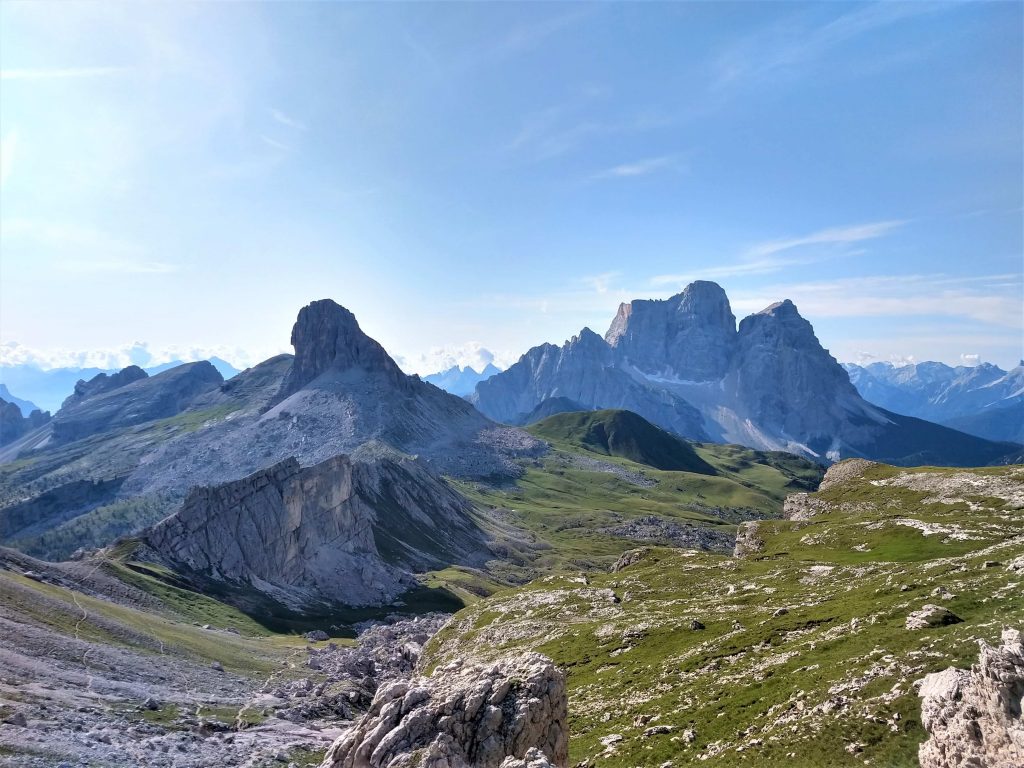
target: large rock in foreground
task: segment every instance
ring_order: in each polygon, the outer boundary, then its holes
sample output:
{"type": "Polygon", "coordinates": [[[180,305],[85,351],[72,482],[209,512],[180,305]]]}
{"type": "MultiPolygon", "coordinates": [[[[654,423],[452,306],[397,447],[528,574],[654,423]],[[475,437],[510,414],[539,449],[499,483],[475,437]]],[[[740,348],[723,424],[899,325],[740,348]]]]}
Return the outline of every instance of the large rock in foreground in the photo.
{"type": "Polygon", "coordinates": [[[992,647],[981,641],[979,662],[970,671],[952,668],[926,676],[920,686],[922,701],[922,722],[931,737],[918,748],[921,768],[1014,768],[1024,765],[1024,723],[1021,706],[1024,689],[1024,646],[1019,630],[1003,630],[1001,647],[992,647]]]}
{"type": "Polygon", "coordinates": [[[545,656],[529,653],[487,665],[474,665],[456,661],[437,669],[433,677],[394,682],[378,690],[371,708],[350,732],[335,742],[320,768],[498,768],[502,766],[567,766],[568,755],[567,701],[564,675],[545,656]]]}

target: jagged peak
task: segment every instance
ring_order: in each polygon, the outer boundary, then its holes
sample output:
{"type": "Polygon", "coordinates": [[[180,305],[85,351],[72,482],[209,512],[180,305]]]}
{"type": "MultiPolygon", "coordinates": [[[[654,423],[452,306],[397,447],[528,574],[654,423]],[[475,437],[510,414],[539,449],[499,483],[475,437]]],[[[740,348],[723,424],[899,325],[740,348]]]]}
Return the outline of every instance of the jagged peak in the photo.
{"type": "Polygon", "coordinates": [[[291,335],[291,342],[295,350],[294,362],[283,387],[283,395],[292,394],[329,370],[342,371],[357,368],[369,371],[382,371],[397,377],[404,377],[397,365],[380,344],[363,332],[352,312],[329,298],[309,303],[300,310],[291,335]]]}

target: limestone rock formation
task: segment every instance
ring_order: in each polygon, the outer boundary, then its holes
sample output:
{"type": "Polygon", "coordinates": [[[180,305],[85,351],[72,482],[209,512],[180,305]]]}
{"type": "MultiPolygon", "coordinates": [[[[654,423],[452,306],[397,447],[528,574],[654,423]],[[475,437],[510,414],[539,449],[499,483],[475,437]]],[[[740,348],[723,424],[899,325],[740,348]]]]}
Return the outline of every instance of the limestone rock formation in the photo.
{"type": "Polygon", "coordinates": [[[179,511],[144,534],[143,541],[160,560],[200,577],[254,588],[285,603],[301,606],[318,601],[350,605],[381,604],[389,601],[413,584],[408,571],[442,567],[453,562],[473,562],[486,552],[484,537],[470,518],[470,504],[414,461],[386,454],[367,461],[338,456],[304,470],[294,458],[237,481],[192,490],[179,511]]]}
{"type": "Polygon", "coordinates": [[[961,618],[945,607],[932,604],[926,604],[919,610],[908,615],[905,625],[908,630],[917,630],[944,626],[963,622],[961,618]]]}
{"type": "Polygon", "coordinates": [[[565,767],[568,761],[567,699],[564,675],[546,658],[533,652],[484,665],[455,661],[434,671],[433,677],[394,682],[379,689],[371,707],[353,729],[333,743],[320,768],[545,768],[549,766],[565,767]]]}
{"type": "Polygon", "coordinates": [[[750,557],[764,550],[765,544],[759,533],[759,521],[749,521],[740,524],[737,529],[733,555],[738,558],[750,557]]]}
{"type": "Polygon", "coordinates": [[[125,386],[141,379],[148,378],[148,373],[138,366],[132,365],[112,374],[100,373],[88,380],[80,380],[76,383],[73,393],[64,400],[61,408],[68,408],[88,398],[125,386]]]}
{"type": "Polygon", "coordinates": [[[203,395],[217,389],[224,379],[208,360],[177,366],[149,378],[140,368],[132,366],[112,376],[100,374],[76,389],[76,393],[69,397],[53,419],[53,436],[56,442],[66,443],[99,433],[178,415],[203,395]]]}
{"type": "Polygon", "coordinates": [[[326,299],[313,302],[301,309],[291,334],[291,343],[295,350],[295,358],[282,389],[283,396],[291,395],[327,372],[342,373],[351,369],[384,372],[397,384],[405,383],[406,377],[379,343],[369,337],[361,330],[355,317],[350,311],[331,300],[326,299]]]}
{"type": "Polygon", "coordinates": [[[687,286],[683,292],[665,301],[637,300],[621,305],[605,337],[609,345],[617,350],[626,362],[649,374],[669,375],[683,380],[700,381],[719,380],[726,373],[737,337],[736,321],[724,290],[714,282],[697,281],[687,286]]]}
{"type": "Polygon", "coordinates": [[[515,365],[479,384],[470,399],[487,416],[506,423],[521,423],[545,401],[561,397],[588,409],[630,409],[662,428],[693,439],[739,443],[756,449],[789,451],[826,463],[849,457],[867,457],[899,464],[943,464],[973,466],[995,462],[1019,450],[1012,444],[994,443],[923,421],[886,411],[865,401],[851,383],[848,374],[817,340],[812,327],[790,300],[778,302],[736,324],[725,292],[713,282],[694,282],[681,293],[666,300],[638,300],[621,306],[603,340],[587,328],[561,347],[547,344],[529,350],[515,365]]]}
{"type": "Polygon", "coordinates": [[[0,398],[0,446],[8,444],[16,440],[30,431],[46,424],[51,418],[49,413],[38,410],[32,411],[28,416],[24,416],[20,407],[15,403],[0,398]]]}
{"type": "Polygon", "coordinates": [[[1020,630],[1003,629],[1000,646],[994,647],[980,640],[979,663],[968,670],[952,668],[926,676],[920,684],[919,693],[922,699],[922,722],[930,737],[918,748],[921,768],[1017,768],[1024,765],[1024,720],[1022,716],[1022,698],[1024,694],[1024,646],[1020,630]]]}

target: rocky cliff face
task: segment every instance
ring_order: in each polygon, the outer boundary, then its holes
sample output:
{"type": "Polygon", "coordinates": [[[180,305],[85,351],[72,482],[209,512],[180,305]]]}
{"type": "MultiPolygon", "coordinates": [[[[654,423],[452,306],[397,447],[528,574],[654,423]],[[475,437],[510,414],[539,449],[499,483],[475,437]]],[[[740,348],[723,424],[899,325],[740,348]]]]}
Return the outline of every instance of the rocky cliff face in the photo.
{"type": "Polygon", "coordinates": [[[681,293],[665,301],[636,300],[628,304],[622,304],[605,337],[608,344],[618,352],[622,360],[648,374],[668,376],[691,381],[717,381],[726,373],[736,341],[736,322],[724,289],[712,282],[698,281],[691,284],[681,293]]]}
{"type": "Polygon", "coordinates": [[[319,377],[329,373],[337,375],[355,369],[386,374],[396,386],[401,386],[407,379],[380,344],[362,332],[354,315],[349,310],[328,299],[313,302],[301,309],[291,334],[291,343],[296,351],[293,364],[282,388],[282,395],[286,397],[309,385],[319,377]]]}
{"type": "Polygon", "coordinates": [[[72,396],[68,398],[53,419],[53,436],[56,442],[66,443],[92,435],[174,416],[185,410],[203,395],[217,389],[223,381],[223,377],[208,361],[202,361],[178,366],[152,377],[147,377],[144,371],[134,366],[127,368],[112,376],[101,374],[87,382],[81,382],[72,396]]]}
{"type": "Polygon", "coordinates": [[[602,344],[587,330],[560,348],[548,344],[530,350],[515,365],[479,385],[471,399],[485,415],[515,424],[549,398],[562,397],[590,409],[619,408],[632,410],[664,428],[688,438],[737,443],[760,449],[788,451],[826,462],[849,456],[864,456],[896,463],[985,464],[1012,452],[1012,447],[991,444],[933,425],[889,413],[862,400],[843,369],[820,344],[812,328],[791,301],[782,301],[744,319],[737,328],[726,294],[715,283],[697,282],[665,301],[635,301],[621,306],[602,344]]]}
{"type": "Polygon", "coordinates": [[[1005,628],[999,648],[980,642],[979,663],[969,671],[953,668],[926,676],[920,686],[922,722],[930,737],[918,748],[921,768],[959,768],[965,766],[1011,767],[1024,765],[1024,720],[1021,713],[1024,694],[1024,648],[1020,631],[1005,628]]]}
{"type": "Polygon", "coordinates": [[[163,561],[201,577],[254,588],[290,605],[301,606],[321,602],[351,605],[386,604],[413,583],[407,571],[444,566],[453,562],[476,563],[486,551],[484,536],[471,520],[469,503],[412,461],[383,451],[368,461],[339,456],[305,469],[293,458],[237,481],[192,490],[179,511],[144,534],[143,541],[163,561]]]}
{"type": "Polygon", "coordinates": [[[532,349],[506,371],[478,384],[476,392],[469,399],[488,416],[506,423],[520,424],[532,419],[540,404],[550,400],[577,403],[588,408],[611,408],[629,410],[639,413],[660,426],[693,439],[707,439],[701,414],[681,397],[634,376],[619,366],[616,351],[604,340],[588,328],[559,348],[549,344],[532,349]]]}
{"type": "Polygon", "coordinates": [[[100,373],[88,380],[80,380],[76,383],[73,393],[64,400],[62,408],[70,408],[88,398],[125,386],[141,379],[147,378],[148,374],[140,366],[132,365],[112,374],[100,373]]]}
{"type": "Polygon", "coordinates": [[[10,444],[30,431],[48,423],[51,417],[49,413],[38,410],[32,411],[28,416],[24,416],[20,407],[15,403],[0,398],[0,446],[10,444]]]}
{"type": "Polygon", "coordinates": [[[567,698],[564,675],[546,658],[532,652],[486,665],[464,664],[458,660],[436,670],[432,677],[398,681],[380,688],[368,713],[329,750],[320,768],[499,768],[556,766],[562,768],[568,764],[567,698]]]}

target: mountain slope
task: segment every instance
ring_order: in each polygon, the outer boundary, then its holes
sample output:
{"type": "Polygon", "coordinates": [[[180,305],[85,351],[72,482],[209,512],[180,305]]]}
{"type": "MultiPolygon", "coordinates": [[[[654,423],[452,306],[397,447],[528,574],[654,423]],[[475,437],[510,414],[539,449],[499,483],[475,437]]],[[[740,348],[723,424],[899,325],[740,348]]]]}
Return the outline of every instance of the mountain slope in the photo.
{"type": "Polygon", "coordinates": [[[518,423],[548,398],[566,398],[587,409],[617,408],[634,411],[660,427],[687,438],[741,444],[760,449],[794,452],[824,462],[850,456],[874,457],[901,464],[914,463],[922,454],[939,464],[985,464],[1015,451],[1012,445],[990,443],[906,421],[862,399],[837,361],[820,345],[811,326],[788,299],[743,319],[737,328],[725,292],[714,283],[696,281],[679,294],[664,301],[640,300],[621,305],[604,339],[586,329],[560,348],[547,344],[529,350],[515,365],[479,385],[470,399],[485,414],[499,421],[518,423]]]}
{"type": "Polygon", "coordinates": [[[464,400],[403,373],[378,343],[364,334],[350,312],[326,299],[301,309],[292,332],[295,355],[276,357],[224,381],[210,363],[189,363],[149,377],[139,369],[111,376],[103,374],[83,383],[50,425],[31,432],[0,451],[0,519],[16,505],[18,518],[34,515],[51,526],[17,530],[16,544],[42,555],[66,556],[80,546],[98,546],[171,513],[193,487],[237,480],[293,457],[306,467],[355,450],[371,440],[417,457],[434,472],[466,477],[512,478],[522,471],[514,458],[542,451],[543,444],[523,431],[495,425],[464,400]],[[65,505],[62,515],[51,515],[52,496],[102,480],[103,498],[91,494],[87,503],[65,505]]]}
{"type": "Polygon", "coordinates": [[[566,670],[569,691],[570,763],[629,768],[637,765],[796,766],[916,766],[918,746],[925,738],[914,681],[950,666],[968,667],[977,656],[977,639],[997,640],[1003,627],[1024,617],[1024,593],[1019,588],[1024,566],[1024,466],[960,470],[925,468],[905,470],[860,461],[838,464],[817,493],[800,495],[790,507],[799,518],[746,523],[741,539],[753,550],[745,557],[649,547],[632,552],[604,573],[553,575],[485,599],[463,610],[426,646],[425,660],[428,671],[455,659],[486,663],[500,655],[529,651],[544,653],[566,670]],[[948,608],[963,622],[910,629],[909,616],[932,602],[948,608]]]}
{"type": "Polygon", "coordinates": [[[0,399],[9,403],[13,403],[18,406],[21,411],[22,416],[26,417],[30,416],[32,412],[38,410],[43,411],[39,407],[29,400],[21,399],[15,396],[10,392],[5,384],[0,383],[0,399]]]}
{"type": "Polygon", "coordinates": [[[863,367],[851,363],[844,366],[861,395],[867,400],[891,411],[933,421],[990,440],[1007,440],[1019,442],[1024,440],[1024,366],[1018,366],[1008,372],[988,363],[970,367],[962,366],[954,368],[940,363],[927,362],[898,367],[880,362],[863,367]]]}
{"type": "Polygon", "coordinates": [[[683,440],[660,429],[638,415],[629,411],[605,410],[579,413],[565,413],[549,417],[533,425],[530,430],[534,435],[549,440],[567,443],[604,455],[619,457],[660,470],[691,472],[710,475],[717,474],[716,470],[699,456],[693,448],[683,440]]]}

